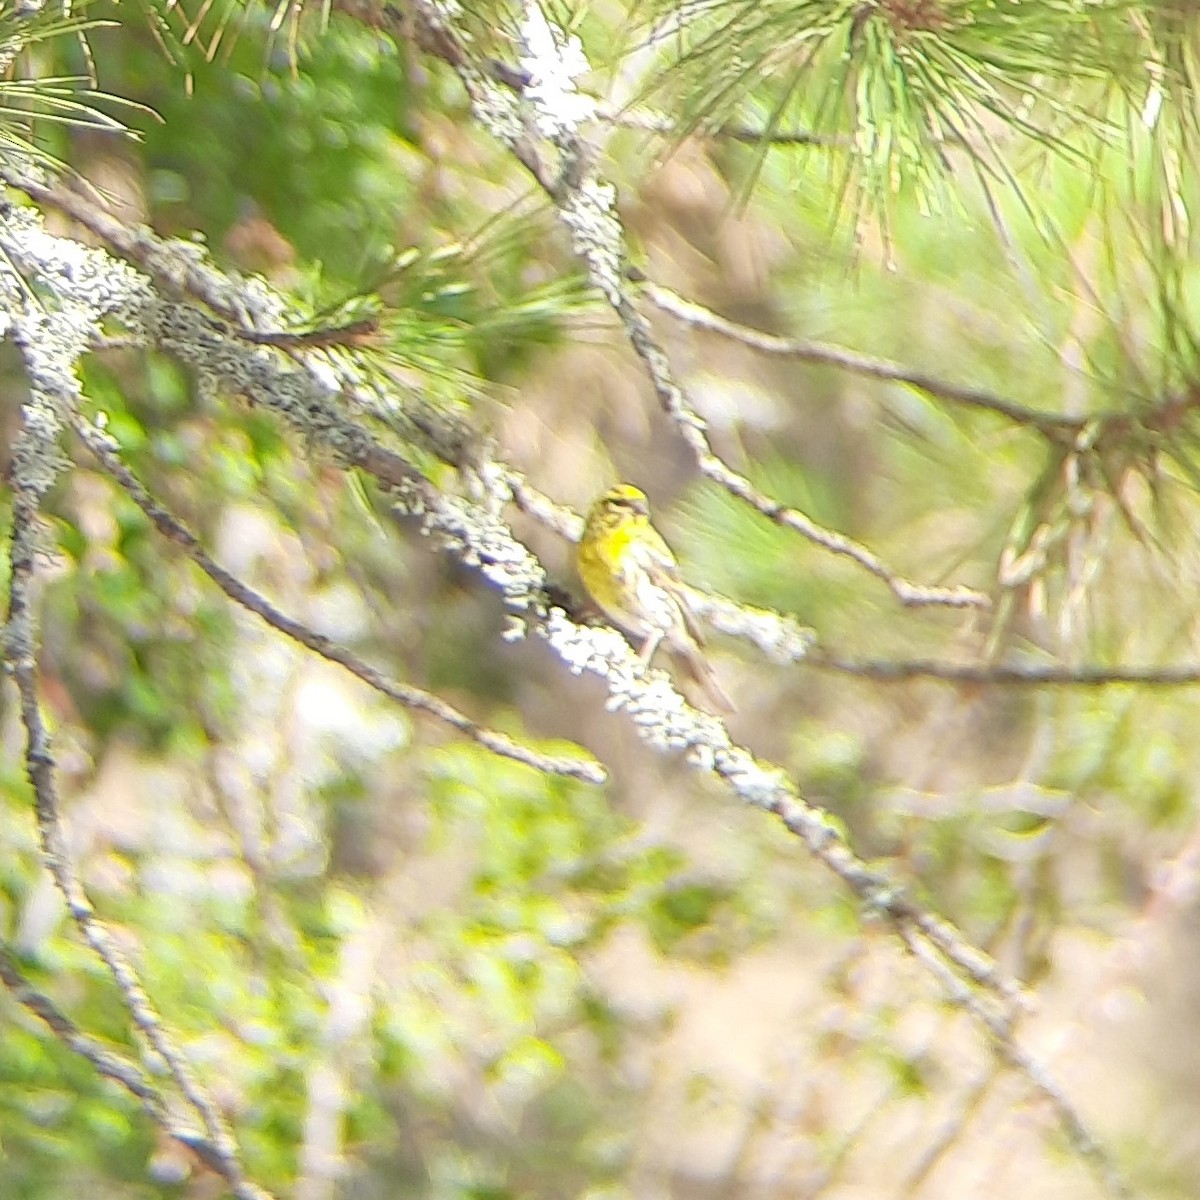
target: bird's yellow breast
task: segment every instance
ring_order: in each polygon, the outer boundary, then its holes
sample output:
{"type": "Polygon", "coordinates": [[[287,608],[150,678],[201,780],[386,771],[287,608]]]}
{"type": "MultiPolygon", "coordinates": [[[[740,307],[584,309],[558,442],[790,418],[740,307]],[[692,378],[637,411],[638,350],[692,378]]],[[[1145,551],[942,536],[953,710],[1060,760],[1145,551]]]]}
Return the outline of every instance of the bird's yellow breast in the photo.
{"type": "Polygon", "coordinates": [[[631,582],[635,567],[636,545],[644,536],[649,523],[646,518],[631,517],[615,521],[605,520],[607,514],[600,513],[590,518],[577,552],[577,560],[580,576],[591,597],[610,619],[623,626],[637,631],[642,623],[637,616],[631,582]]]}

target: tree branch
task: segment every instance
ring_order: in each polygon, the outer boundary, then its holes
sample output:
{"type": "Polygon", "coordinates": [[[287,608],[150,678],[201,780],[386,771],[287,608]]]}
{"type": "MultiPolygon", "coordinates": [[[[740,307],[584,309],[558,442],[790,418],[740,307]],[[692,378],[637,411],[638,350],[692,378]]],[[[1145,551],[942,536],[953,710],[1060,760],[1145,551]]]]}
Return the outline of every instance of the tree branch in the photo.
{"type": "MultiPolygon", "coordinates": [[[[163,303],[152,282],[90,250],[92,268],[122,281],[120,318],[152,344],[189,366],[217,396],[233,395],[276,414],[309,448],[374,474],[402,510],[463,564],[478,571],[500,591],[508,608],[542,637],[573,673],[590,672],[606,681],[613,707],[624,709],[641,737],[660,751],[680,752],[693,771],[721,780],[741,801],[771,813],[875,915],[890,924],[908,947],[922,949],[921,962],[939,964],[934,976],[956,1004],[978,992],[993,999],[986,1007],[976,999],[969,1011],[988,1028],[989,1014],[1010,1024],[1023,1001],[1023,990],[953,926],[919,907],[888,878],[855,855],[830,815],[802,800],[785,773],[732,742],[722,722],[687,705],[662,671],[646,669],[624,638],[613,629],[580,626],[551,602],[544,568],[497,515],[511,498],[506,467],[486,460],[475,464],[472,477],[479,501],[440,493],[403,456],[381,444],[353,418],[352,371],[340,391],[329,375],[340,369],[322,361],[319,372],[307,362],[233,336],[192,301],[163,303]]],[[[32,659],[20,656],[22,622],[10,619],[9,659],[18,675],[30,737],[29,766],[44,823],[48,865],[57,874],[79,926],[120,979],[138,1026],[161,1041],[158,1019],[120,961],[63,858],[48,740],[38,711],[32,659]]],[[[19,486],[15,492],[14,578],[14,615],[27,610],[33,551],[28,535],[36,510],[19,486]]],[[[45,272],[44,259],[64,252],[62,241],[34,228],[32,216],[20,218],[32,231],[28,237],[11,239],[11,252],[34,272],[45,272]]],[[[53,274],[58,303],[71,310],[97,303],[78,270],[53,274]]],[[[172,275],[173,249],[144,234],[136,247],[166,279],[172,275]]],[[[101,331],[91,316],[59,358],[72,364],[101,331]]],[[[629,336],[642,338],[642,353],[653,363],[661,353],[646,333],[645,318],[635,310],[629,336]]],[[[608,242],[599,241],[590,252],[599,278],[619,281],[619,273],[603,274],[608,242]]],[[[52,392],[65,412],[78,409],[77,387],[52,392]]],[[[205,267],[218,296],[237,289],[218,272],[205,267]]],[[[1013,1062],[1036,1082],[1038,1063],[1017,1055],[1013,1062]]],[[[583,243],[591,236],[585,211],[573,214],[583,243]]],[[[237,1188],[246,1188],[233,1157],[225,1165],[237,1188]]],[[[176,1066],[185,1094],[194,1086],[176,1055],[176,1066]]],[[[260,288],[262,310],[269,312],[277,301],[260,288]]],[[[51,446],[62,422],[49,424],[44,440],[51,446]]],[[[207,1134],[222,1153],[233,1149],[209,1129],[207,1134]]],[[[38,363],[30,352],[29,376],[36,379],[38,363]]],[[[206,1115],[224,1135],[214,1109],[206,1115]]],[[[689,429],[686,406],[675,410],[689,429]]],[[[668,371],[657,384],[673,389],[668,371]]]]}
{"type": "Polygon", "coordinates": [[[271,602],[212,560],[192,533],[181,522],[156,502],[119,458],[117,442],[78,413],[71,423],[84,443],[99,462],[165,537],[175,543],[233,602],[250,611],[272,627],[328,661],[336,663],[381,694],[409,708],[432,715],[493,752],[545,773],[562,775],[593,784],[603,783],[608,776],[600,764],[573,757],[546,755],[475,722],[443,700],[419,688],[393,680],[365,662],[338,643],[279,611],[271,602]]]}
{"type": "Polygon", "coordinates": [[[1119,1200],[1131,1200],[1132,1194],[1107,1153],[1092,1134],[1082,1116],[1044,1065],[1016,1040],[1014,1022],[1011,1018],[996,1012],[956,978],[947,974],[944,964],[929,958],[928,949],[902,929],[900,936],[910,951],[939,981],[942,990],[955,1005],[967,1012],[988,1031],[998,1056],[1031,1084],[1050,1104],[1073,1150],[1088,1164],[1107,1193],[1119,1200]]]}
{"type": "Polygon", "coordinates": [[[864,377],[903,384],[934,398],[1002,416],[1014,424],[1033,429],[1056,442],[1071,442],[1089,423],[1083,419],[1039,412],[983,389],[955,384],[892,362],[823,343],[775,335],[736,323],[662,285],[656,284],[639,271],[631,271],[630,276],[641,285],[641,291],[656,307],[691,326],[715,333],[765,353],[832,367],[864,377]]]}
{"type": "Polygon", "coordinates": [[[853,660],[819,648],[809,651],[804,661],[819,669],[884,683],[900,683],[925,679],[960,685],[1105,687],[1128,685],[1167,687],[1185,687],[1200,684],[1200,664],[1180,664],[1164,667],[1071,667],[985,663],[960,664],[930,660],[853,660]]]}
{"type": "MultiPolygon", "coordinates": [[[[196,1128],[181,1124],[170,1112],[163,1098],[138,1066],[97,1039],[85,1033],[46,996],[31,986],[20,970],[14,957],[6,946],[0,945],[0,980],[17,1002],[42,1021],[62,1044],[91,1063],[98,1073],[118,1083],[139,1100],[144,1111],[165,1133],[197,1156],[207,1167],[228,1178],[223,1153],[196,1128]]],[[[234,1191],[237,1196],[271,1200],[268,1193],[251,1185],[251,1190],[234,1191]]]]}
{"type": "MultiPolygon", "coordinates": [[[[966,1009],[995,1040],[1002,1056],[1053,1102],[1061,1123],[1077,1152],[1097,1166],[1114,1195],[1124,1195],[1123,1184],[1059,1087],[1039,1063],[1016,1044],[1011,1031],[1022,989],[948,924],[912,905],[847,847],[828,815],[803,801],[780,770],[765,766],[730,741],[721,722],[691,710],[664,687],[655,694],[656,672],[633,676],[624,660],[633,655],[622,639],[603,642],[601,632],[573,625],[559,609],[550,609],[542,632],[574,671],[590,670],[605,678],[616,701],[625,707],[641,733],[652,744],[683,750],[689,763],[722,779],[744,801],[773,813],[872,910],[888,920],[911,952],[932,971],[950,1001],[966,1009]],[[971,985],[1000,999],[999,1011],[974,992],[971,985]]],[[[508,109],[504,120],[476,104],[478,118],[524,162],[528,162],[531,125],[557,154],[559,170],[547,189],[593,282],[619,316],[631,346],[642,361],[661,404],[693,454],[701,472],[773,520],[810,536],[824,535],[829,544],[878,577],[906,604],[933,603],[981,607],[988,599],[971,589],[921,589],[899,578],[865,548],[815,528],[807,518],[769,498],[724,463],[713,451],[702,421],[675,380],[667,356],[653,338],[649,323],[630,295],[624,275],[624,248],[614,189],[594,176],[579,136],[580,112],[572,72],[581,69],[563,32],[551,29],[536,0],[525,0],[525,68],[538,87],[522,89],[528,111],[508,109]]],[[[423,513],[427,526],[437,528],[453,553],[471,552],[470,526],[441,526],[446,510],[423,513]]],[[[536,153],[535,178],[546,187],[544,158],[536,153]]]]}

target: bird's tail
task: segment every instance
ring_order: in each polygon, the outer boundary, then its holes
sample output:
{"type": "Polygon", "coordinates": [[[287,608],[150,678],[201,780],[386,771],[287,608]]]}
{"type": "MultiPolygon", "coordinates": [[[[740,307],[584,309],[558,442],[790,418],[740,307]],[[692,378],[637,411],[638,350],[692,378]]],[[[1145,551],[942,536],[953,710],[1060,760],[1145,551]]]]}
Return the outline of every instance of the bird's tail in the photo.
{"type": "Polygon", "coordinates": [[[731,714],[736,710],[732,701],[721,685],[711,665],[695,643],[679,639],[672,642],[670,646],[673,656],[692,680],[702,688],[705,694],[715,707],[724,714],[731,714]]]}

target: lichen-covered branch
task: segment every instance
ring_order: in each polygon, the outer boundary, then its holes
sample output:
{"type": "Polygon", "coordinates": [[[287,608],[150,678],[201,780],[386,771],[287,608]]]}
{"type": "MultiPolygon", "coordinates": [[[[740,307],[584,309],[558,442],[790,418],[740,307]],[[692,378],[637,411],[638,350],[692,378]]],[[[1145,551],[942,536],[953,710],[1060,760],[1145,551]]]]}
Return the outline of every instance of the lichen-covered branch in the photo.
{"type": "MultiPolygon", "coordinates": [[[[686,584],[680,584],[692,611],[722,633],[751,643],[770,660],[780,663],[799,661],[805,658],[816,641],[815,633],[788,615],[740,603],[720,595],[704,591],[686,584]]],[[[574,542],[578,541],[583,527],[582,519],[570,509],[557,504],[528,483],[520,473],[510,469],[505,475],[504,480],[513,501],[519,508],[565,539],[574,542]]]]}
{"type": "MultiPolygon", "coordinates": [[[[529,170],[551,198],[593,283],[614,309],[666,412],[704,474],[772,520],[844,555],[886,583],[902,604],[988,607],[990,599],[973,589],[924,587],[901,578],[869,550],[816,524],[763,493],[715,454],[704,423],[682,389],[630,286],[615,189],[597,175],[581,129],[590,112],[574,81],[587,69],[577,43],[549,22],[536,0],[525,0],[521,70],[530,79],[509,93],[469,68],[469,54],[442,55],[454,64],[474,101],[477,117],[529,170]]],[[[854,854],[826,814],[804,802],[780,770],[764,765],[730,741],[722,723],[688,708],[657,672],[637,673],[628,647],[612,633],[576,626],[561,609],[551,608],[538,629],[572,670],[599,673],[649,744],[683,751],[689,764],[722,780],[745,802],[773,813],[871,909],[891,922],[908,950],[932,970],[951,1002],[965,1009],[994,1038],[1003,1058],[1050,1100],[1076,1152],[1095,1165],[1114,1196],[1125,1194],[1114,1168],[1056,1082],[1017,1042],[1012,1032],[1021,989],[949,925],[920,910],[854,854]]],[[[479,531],[487,549],[471,544],[471,522],[444,519],[443,510],[425,509],[422,519],[458,554],[487,568],[498,547],[508,547],[501,529],[479,531]]],[[[417,7],[450,45],[457,46],[453,27],[431,0],[418,0],[417,7]]],[[[522,598],[507,573],[503,585],[510,603],[522,598]]]]}

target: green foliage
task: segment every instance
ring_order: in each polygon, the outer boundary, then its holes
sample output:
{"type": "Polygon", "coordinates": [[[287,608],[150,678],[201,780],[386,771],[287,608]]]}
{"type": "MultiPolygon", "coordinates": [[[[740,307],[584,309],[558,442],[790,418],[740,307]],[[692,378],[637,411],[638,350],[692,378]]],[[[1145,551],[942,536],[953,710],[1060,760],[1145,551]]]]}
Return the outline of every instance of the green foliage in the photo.
{"type": "Polygon", "coordinates": [[[397,386],[417,388],[407,413],[403,407],[379,413],[402,437],[411,438],[412,428],[421,424],[418,406],[445,412],[459,410],[465,423],[473,405],[485,395],[483,379],[512,375],[542,346],[556,342],[570,319],[593,305],[578,276],[529,283],[527,266],[542,230],[540,221],[523,220],[515,212],[461,242],[449,242],[428,250],[409,247],[363,275],[361,286],[349,295],[326,280],[316,267],[297,289],[294,297],[296,314],[309,320],[295,331],[299,337],[320,337],[331,353],[351,358],[368,379],[378,384],[381,400],[397,386]]]}
{"type": "MultiPolygon", "coordinates": [[[[512,934],[535,935],[547,957],[545,981],[548,987],[568,962],[559,951],[592,945],[614,918],[636,900],[643,863],[620,855],[619,839],[630,834],[595,789],[543,777],[526,768],[498,763],[485,753],[467,746],[444,750],[430,763],[431,801],[438,820],[433,832],[433,848],[445,851],[453,844],[471,852],[474,862],[469,882],[471,904],[453,919],[467,919],[479,952],[502,951],[512,934]]],[[[513,966],[512,980],[522,986],[540,976],[536,953],[531,961],[513,966]]],[[[509,970],[495,975],[495,963],[484,967],[489,986],[497,986],[509,970]]],[[[669,866],[661,860],[652,867],[650,878],[661,881],[669,866]]],[[[556,1002],[552,989],[546,1003],[556,1002]]]]}
{"type": "Polygon", "coordinates": [[[720,128],[733,120],[761,132],[750,168],[755,176],[766,163],[774,137],[799,131],[823,149],[808,157],[856,224],[871,210],[888,227],[908,196],[923,214],[961,205],[964,176],[1014,194],[1042,222],[1048,215],[1041,196],[1013,167],[1013,145],[1090,161],[1105,145],[1119,139],[1146,98],[1147,58],[1157,98],[1177,121],[1187,122],[1195,40],[1170,5],[1156,9],[1148,31],[1123,3],[1086,4],[1073,0],[1013,5],[957,0],[953,3],[892,2],[864,5],[835,0],[773,0],[767,3],[713,0],[678,14],[669,5],[650,8],[670,27],[668,67],[656,77],[647,98],[679,110],[679,134],[720,128]],[[1114,94],[1125,109],[1110,112],[1114,94]]]}
{"type": "Polygon", "coordinates": [[[162,221],[186,234],[197,228],[217,242],[239,220],[261,210],[307,262],[317,261],[344,280],[387,253],[395,223],[411,198],[411,182],[402,168],[413,151],[412,96],[403,59],[385,39],[339,17],[294,72],[268,70],[254,29],[263,30],[265,13],[257,12],[231,50],[214,61],[192,63],[193,85],[186,92],[179,71],[150,41],[138,46],[125,30],[95,37],[95,53],[103,62],[121,62],[139,97],[154,106],[163,121],[145,129],[145,157],[152,197],[158,200],[162,221]]]}

